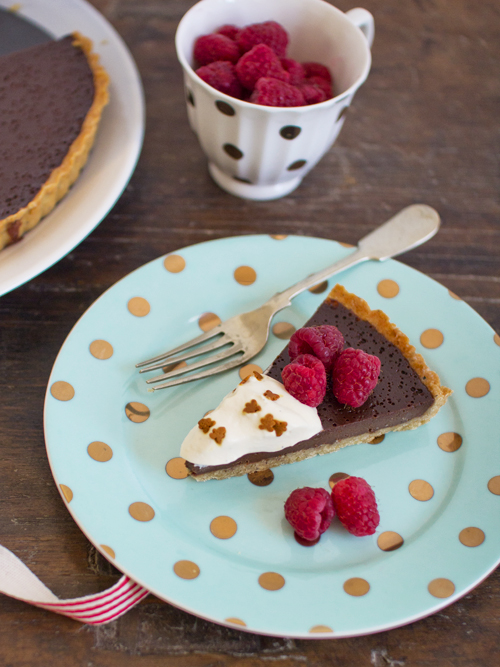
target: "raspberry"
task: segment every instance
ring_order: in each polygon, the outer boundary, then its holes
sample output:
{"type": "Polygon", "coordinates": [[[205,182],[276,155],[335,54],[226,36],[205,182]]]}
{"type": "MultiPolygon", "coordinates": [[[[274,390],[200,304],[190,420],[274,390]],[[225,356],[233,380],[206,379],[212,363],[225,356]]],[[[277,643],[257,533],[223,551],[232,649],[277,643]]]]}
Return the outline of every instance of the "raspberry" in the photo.
{"type": "Polygon", "coordinates": [[[235,41],[237,35],[240,30],[238,27],[231,24],[225,24],[216,30],[216,34],[221,34],[235,41]]]}
{"type": "Polygon", "coordinates": [[[328,68],[321,64],[314,62],[301,63],[304,70],[306,78],[315,77],[319,77],[325,80],[332,84],[332,79],[331,74],[328,68]]]}
{"type": "Polygon", "coordinates": [[[258,80],[263,77],[272,77],[288,83],[290,76],[283,68],[279,59],[276,55],[269,47],[264,44],[259,44],[243,55],[239,60],[236,66],[236,71],[239,79],[243,86],[253,91],[258,80]]]}
{"type": "Polygon", "coordinates": [[[305,101],[307,105],[319,103],[324,101],[328,99],[326,94],[324,90],[318,86],[310,83],[305,82],[298,85],[299,90],[301,91],[304,97],[305,101]]]}
{"type": "Polygon", "coordinates": [[[342,334],[335,326],[329,325],[321,325],[313,327],[304,327],[298,330],[291,336],[288,348],[289,355],[291,360],[295,359],[298,355],[307,354],[311,354],[317,357],[323,364],[326,371],[330,371],[334,362],[342,350],[344,343],[344,339],[342,334]]]}
{"type": "Polygon", "coordinates": [[[358,536],[364,536],[373,534],[379,524],[380,520],[375,494],[370,486],[364,479],[357,477],[349,477],[336,483],[333,488],[331,494],[334,508],[340,521],[351,534],[358,536]]]}
{"type": "Polygon", "coordinates": [[[234,41],[222,34],[209,34],[200,37],[196,40],[194,48],[194,56],[197,62],[201,65],[207,65],[213,62],[220,61],[228,61],[233,63],[237,62],[240,56],[240,49],[234,41]]]}
{"type": "Polygon", "coordinates": [[[311,354],[303,354],[298,356],[289,364],[284,367],[282,373],[282,378],[285,388],[291,395],[302,403],[311,407],[316,407],[323,401],[326,391],[326,373],[322,362],[311,354]]]}
{"type": "Polygon", "coordinates": [[[292,85],[296,85],[301,83],[305,77],[305,73],[302,65],[298,62],[290,58],[280,58],[281,64],[285,71],[287,71],[290,77],[289,83],[292,85]]]}
{"type": "Polygon", "coordinates": [[[354,408],[360,407],[367,399],[377,384],[381,366],[380,359],[359,349],[346,348],[339,356],[334,363],[332,377],[332,389],[334,395],[340,403],[349,405],[354,408]]]}
{"type": "Polygon", "coordinates": [[[253,47],[259,44],[264,44],[271,48],[277,56],[282,57],[286,56],[286,50],[288,43],[288,34],[281,25],[274,21],[268,21],[266,22],[253,24],[243,28],[238,34],[236,40],[242,52],[250,51],[253,47]]]}
{"type": "Polygon", "coordinates": [[[318,539],[322,533],[326,531],[335,515],[332,499],[326,490],[319,488],[304,487],[304,488],[294,490],[287,499],[284,506],[286,519],[294,529],[299,536],[308,541],[312,541],[318,539]]]}
{"type": "Polygon", "coordinates": [[[243,90],[241,84],[237,78],[235,68],[232,63],[225,61],[220,61],[201,67],[196,70],[196,74],[204,81],[216,89],[233,97],[241,99],[243,90]]]}
{"type": "Polygon", "coordinates": [[[249,101],[253,103],[267,106],[282,107],[304,106],[304,98],[301,92],[295,87],[285,82],[269,77],[262,77],[257,82],[249,101]]]}
{"type": "Polygon", "coordinates": [[[310,84],[314,85],[321,89],[326,94],[326,99],[330,99],[333,97],[333,93],[332,84],[327,80],[319,76],[311,76],[306,78],[304,82],[310,84]]]}

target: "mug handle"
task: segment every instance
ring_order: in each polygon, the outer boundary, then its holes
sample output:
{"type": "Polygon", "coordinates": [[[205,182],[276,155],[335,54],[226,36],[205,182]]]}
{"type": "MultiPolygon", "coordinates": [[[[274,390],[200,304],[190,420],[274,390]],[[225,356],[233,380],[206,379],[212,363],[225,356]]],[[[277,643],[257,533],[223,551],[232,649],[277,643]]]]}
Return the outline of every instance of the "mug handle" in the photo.
{"type": "Polygon", "coordinates": [[[374,23],[374,17],[370,12],[362,8],[355,8],[345,12],[348,19],[362,31],[367,41],[370,48],[371,48],[373,42],[375,30],[374,23]]]}

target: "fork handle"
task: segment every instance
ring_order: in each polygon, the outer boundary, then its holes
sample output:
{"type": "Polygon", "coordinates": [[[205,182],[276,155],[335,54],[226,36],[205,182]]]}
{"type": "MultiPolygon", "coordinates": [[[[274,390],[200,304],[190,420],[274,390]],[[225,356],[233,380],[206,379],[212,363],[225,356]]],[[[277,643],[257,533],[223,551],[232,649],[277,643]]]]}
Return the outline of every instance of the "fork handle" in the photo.
{"type": "Polygon", "coordinates": [[[327,279],[337,273],[371,258],[370,254],[360,248],[356,248],[354,252],[338,261],[332,265],[318,272],[312,274],[283,291],[276,294],[264,304],[271,306],[275,313],[291,304],[291,299],[298,294],[315,285],[327,279]]]}

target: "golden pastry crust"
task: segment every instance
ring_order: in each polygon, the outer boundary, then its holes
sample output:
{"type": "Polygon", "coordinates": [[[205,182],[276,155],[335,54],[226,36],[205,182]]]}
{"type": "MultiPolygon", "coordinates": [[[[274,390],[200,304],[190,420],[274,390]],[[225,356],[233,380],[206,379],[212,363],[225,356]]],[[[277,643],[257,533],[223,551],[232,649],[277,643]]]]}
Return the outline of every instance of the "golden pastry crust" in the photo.
{"type": "Polygon", "coordinates": [[[386,433],[395,431],[412,430],[428,422],[446,402],[452,391],[441,385],[438,375],[428,367],[421,355],[417,353],[414,346],[410,343],[409,338],[394,325],[382,310],[371,310],[367,303],[361,298],[349,292],[341,285],[337,284],[328,295],[326,301],[337,301],[353,312],[361,319],[369,322],[390,342],[398,348],[433,396],[435,402],[423,415],[394,427],[383,428],[377,431],[343,439],[330,444],[326,444],[280,455],[252,463],[238,465],[192,476],[196,481],[206,481],[210,479],[224,479],[235,476],[239,476],[287,464],[301,461],[319,455],[330,453],[353,444],[368,443],[386,433]]]}
{"type": "Polygon", "coordinates": [[[81,48],[85,55],[93,75],[94,89],[94,97],[93,102],[87,113],[82,125],[81,131],[71,145],[62,163],[54,170],[33,199],[25,206],[14,214],[0,220],[0,250],[6,246],[18,240],[28,231],[35,227],[42,218],[48,214],[65,195],[78,177],[80,172],[87,160],[89,152],[93,144],[103,109],[108,102],[109,98],[108,90],[109,78],[105,70],[99,63],[99,56],[92,52],[92,41],[77,32],[73,32],[73,46],[81,48]]]}

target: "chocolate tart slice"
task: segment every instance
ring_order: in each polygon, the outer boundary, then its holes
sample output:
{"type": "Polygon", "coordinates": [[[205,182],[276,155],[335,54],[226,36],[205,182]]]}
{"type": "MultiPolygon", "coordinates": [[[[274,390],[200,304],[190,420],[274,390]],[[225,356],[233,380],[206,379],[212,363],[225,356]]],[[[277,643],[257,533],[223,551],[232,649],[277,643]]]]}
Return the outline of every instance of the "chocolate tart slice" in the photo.
{"type": "MultiPolygon", "coordinates": [[[[336,326],[343,334],[347,347],[360,348],[379,357],[381,361],[381,370],[379,382],[370,396],[362,406],[356,409],[339,404],[328,385],[325,398],[318,411],[323,430],[306,440],[276,452],[263,452],[248,454],[226,465],[200,466],[186,461],[189,474],[199,481],[228,478],[303,460],[321,454],[331,453],[351,444],[366,443],[388,432],[414,429],[428,422],[445,403],[452,391],[441,385],[438,375],[428,368],[422,356],[415,351],[407,336],[396,327],[382,311],[370,309],[364,300],[346,291],[342,285],[336,285],[327,298],[304,326],[327,324],[336,326]]],[[[287,346],[266,371],[267,375],[281,382],[281,371],[290,360],[287,346]]]]}
{"type": "Polygon", "coordinates": [[[0,58],[0,249],[18,240],[52,210],[76,180],[88,157],[104,107],[108,101],[108,76],[98,62],[98,56],[92,53],[92,42],[78,33],[5,55],[0,58]]]}

